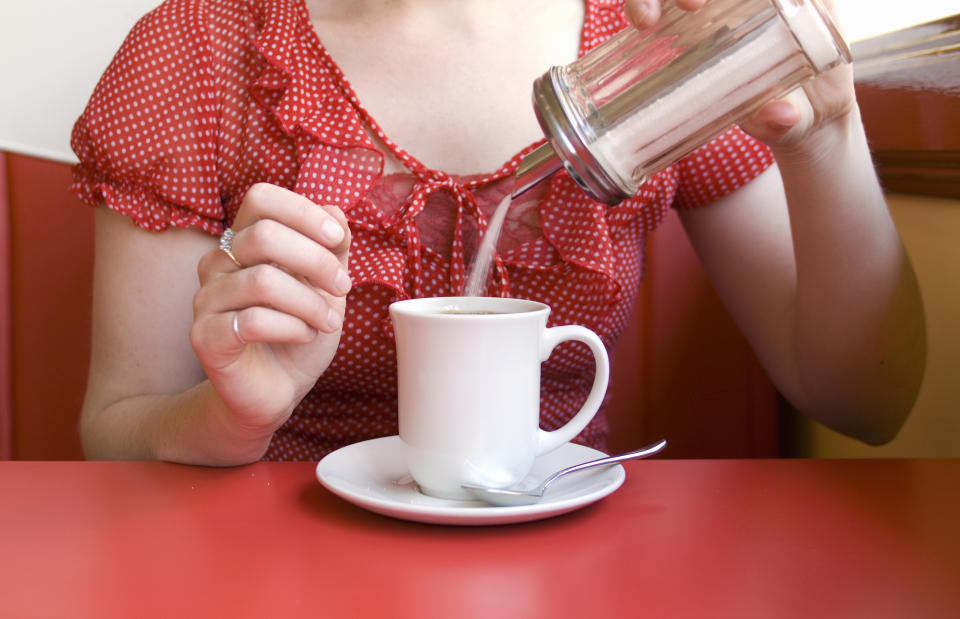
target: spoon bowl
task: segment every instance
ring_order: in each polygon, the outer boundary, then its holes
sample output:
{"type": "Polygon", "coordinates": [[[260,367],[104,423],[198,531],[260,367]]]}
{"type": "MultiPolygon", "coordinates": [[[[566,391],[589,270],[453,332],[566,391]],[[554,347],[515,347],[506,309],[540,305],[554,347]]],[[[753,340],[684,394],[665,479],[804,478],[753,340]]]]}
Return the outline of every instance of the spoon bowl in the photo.
{"type": "Polygon", "coordinates": [[[626,460],[645,458],[655,454],[663,450],[667,443],[665,439],[634,451],[598,459],[567,467],[549,476],[538,486],[530,490],[493,488],[471,485],[461,486],[476,499],[497,506],[517,506],[534,504],[542,499],[547,488],[558,479],[568,474],[599,466],[611,465],[626,460]]]}

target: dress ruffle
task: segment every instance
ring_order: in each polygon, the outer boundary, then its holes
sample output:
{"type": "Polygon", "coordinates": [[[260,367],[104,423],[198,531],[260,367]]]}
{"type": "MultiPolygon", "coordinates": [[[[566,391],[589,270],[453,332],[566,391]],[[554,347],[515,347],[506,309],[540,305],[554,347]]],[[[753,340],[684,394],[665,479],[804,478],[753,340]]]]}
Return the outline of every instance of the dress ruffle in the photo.
{"type": "MultiPolygon", "coordinates": [[[[419,292],[410,282],[416,270],[434,268],[438,265],[416,266],[409,258],[409,230],[386,216],[365,198],[372,185],[382,174],[384,155],[370,137],[360,104],[342,73],[320,42],[301,3],[262,3],[259,9],[256,48],[266,61],[262,72],[253,85],[253,96],[260,105],[270,110],[285,133],[295,140],[301,167],[296,190],[318,202],[336,204],[344,211],[354,233],[350,269],[354,285],[375,284],[392,288],[398,300],[419,292]],[[339,174],[336,188],[325,181],[335,168],[339,174]]],[[[506,251],[501,257],[508,269],[561,269],[565,265],[585,272],[580,275],[600,280],[592,287],[609,291],[605,304],[617,302],[622,288],[617,280],[610,227],[624,220],[608,221],[607,206],[597,202],[572,214],[563,208],[564,196],[581,191],[564,171],[554,177],[538,208],[543,237],[506,251]]],[[[523,157],[540,144],[532,144],[497,170],[481,180],[493,182],[513,175],[523,157]]],[[[416,256],[420,262],[441,260],[425,249],[416,256]]],[[[615,2],[602,2],[592,10],[618,10],[615,2]]],[[[448,294],[461,294],[452,283],[448,294]]],[[[470,187],[457,187],[455,191],[469,193],[470,187]]],[[[425,184],[437,179],[421,179],[425,184]]]]}
{"type": "Polygon", "coordinates": [[[92,205],[104,204],[117,213],[130,217],[141,228],[156,231],[163,231],[170,227],[197,228],[216,236],[223,232],[222,211],[218,204],[211,213],[206,214],[193,208],[182,206],[171,199],[156,193],[153,189],[158,184],[152,179],[147,179],[141,184],[126,183],[99,176],[90,170],[79,166],[73,169],[73,182],[70,188],[74,195],[84,203],[92,205]]]}
{"type": "Polygon", "coordinates": [[[253,98],[263,107],[271,112],[284,133],[295,140],[298,158],[302,165],[300,176],[310,182],[316,179],[323,180],[323,171],[334,169],[338,164],[347,163],[349,191],[328,191],[324,201],[347,209],[365,192],[382,169],[383,156],[369,138],[352,105],[339,88],[336,67],[321,48],[303,2],[256,2],[258,30],[254,46],[265,61],[263,70],[251,87],[253,98]],[[361,166],[353,167],[348,164],[362,162],[361,166]]]}
{"type": "Polygon", "coordinates": [[[91,205],[103,204],[130,217],[142,228],[159,231],[172,226],[195,227],[216,235],[222,231],[223,210],[216,181],[216,152],[212,144],[199,144],[188,137],[188,133],[215,134],[216,122],[208,67],[194,50],[202,45],[203,30],[196,27],[203,19],[201,11],[194,5],[170,3],[159,7],[139,20],[126,38],[96,87],[85,110],[76,123],[71,134],[71,145],[80,162],[74,169],[74,181],[70,189],[82,201],[91,205]],[[176,98],[148,72],[142,70],[143,65],[164,63],[181,45],[188,51],[179,55],[177,63],[171,63],[165,77],[179,88],[176,98]],[[177,14],[190,21],[188,26],[167,37],[155,37],[156,32],[177,14]]]}
{"type": "MultiPolygon", "coordinates": [[[[248,155],[238,166],[249,171],[227,188],[222,179],[231,175],[235,160],[220,161],[215,139],[202,139],[182,146],[191,156],[187,164],[174,148],[159,145],[184,139],[163,128],[177,124],[125,119],[126,126],[137,126],[137,141],[151,149],[144,157],[121,161],[117,126],[108,130],[98,123],[103,116],[114,116],[110,97],[92,98],[91,122],[77,122],[74,144],[83,164],[77,168],[74,192],[90,204],[104,202],[148,229],[161,230],[169,226],[196,227],[217,235],[231,220],[249,183],[264,179],[289,187],[316,202],[340,206],[355,233],[350,270],[356,284],[387,285],[399,299],[422,292],[415,280],[443,268],[450,272],[448,294],[459,294],[464,267],[419,246],[413,222],[421,216],[415,206],[410,217],[388,218],[367,198],[372,187],[383,175],[385,147],[408,164],[417,179],[411,191],[427,199],[431,192],[449,192],[461,203],[459,217],[482,216],[471,213],[473,191],[483,184],[509,181],[524,156],[540,144],[530,145],[490,175],[473,177],[469,183],[423,167],[381,133],[318,38],[302,0],[251,2],[233,10],[243,14],[242,30],[252,53],[241,62],[237,88],[268,124],[246,144],[248,155]],[[297,162],[295,170],[266,178],[259,173],[264,164],[251,164],[246,160],[259,156],[269,163],[275,152],[255,150],[270,142],[268,132],[281,132],[297,162]]],[[[521,294],[508,286],[517,271],[539,271],[552,277],[568,274],[593,290],[602,290],[600,306],[612,306],[624,295],[623,274],[617,272],[616,239],[638,226],[651,231],[663,217],[662,204],[673,204],[673,196],[657,195],[674,190],[687,173],[681,165],[649,181],[637,197],[614,207],[588,201],[566,172],[557,173],[541,192],[537,206],[541,236],[501,251],[499,294],[521,294]]],[[[185,0],[170,0],[138,24],[118,56],[143,57],[163,52],[154,31],[159,20],[187,20],[180,31],[203,34],[206,39],[177,42],[184,50],[177,83],[184,89],[167,107],[204,134],[214,136],[224,120],[215,110],[224,93],[216,89],[234,74],[220,68],[219,79],[197,80],[223,61],[204,55],[229,47],[206,21],[217,17],[185,0]]],[[[626,25],[619,0],[588,1],[580,47],[582,53],[626,25]]],[[[676,203],[687,207],[712,200],[714,195],[688,193],[679,193],[676,203]]],[[[709,145],[698,156],[712,158],[709,145]]],[[[459,259],[461,246],[450,254],[459,259]]]]}
{"type": "Polygon", "coordinates": [[[259,27],[254,46],[266,62],[260,75],[253,84],[252,93],[260,104],[271,110],[286,134],[296,136],[301,131],[318,142],[339,148],[365,147],[375,150],[355,115],[347,113],[350,104],[339,95],[335,77],[324,57],[316,53],[317,41],[304,5],[300,2],[264,2],[253,4],[258,13],[255,17],[259,27]]]}

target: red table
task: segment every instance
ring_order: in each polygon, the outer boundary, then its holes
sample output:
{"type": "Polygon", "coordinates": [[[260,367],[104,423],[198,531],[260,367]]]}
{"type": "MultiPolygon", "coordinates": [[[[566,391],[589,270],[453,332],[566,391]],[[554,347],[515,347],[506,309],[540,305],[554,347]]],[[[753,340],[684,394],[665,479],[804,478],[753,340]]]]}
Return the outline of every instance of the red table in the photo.
{"type": "Polygon", "coordinates": [[[67,617],[618,617],[911,618],[960,617],[960,460],[651,460],[628,463],[625,485],[607,499],[575,513],[533,523],[488,527],[454,527],[411,523],[369,513],[339,499],[317,484],[312,463],[264,463],[228,470],[158,463],[0,462],[0,617],[67,617]]]}

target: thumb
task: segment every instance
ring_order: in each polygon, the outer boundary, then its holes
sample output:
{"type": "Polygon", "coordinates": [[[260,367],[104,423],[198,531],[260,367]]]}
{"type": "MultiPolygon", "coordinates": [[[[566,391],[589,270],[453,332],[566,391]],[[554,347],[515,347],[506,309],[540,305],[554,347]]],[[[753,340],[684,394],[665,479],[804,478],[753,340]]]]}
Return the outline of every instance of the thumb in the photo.
{"type": "Polygon", "coordinates": [[[797,89],[784,98],[766,103],[750,116],[740,121],[740,125],[744,131],[763,142],[771,146],[783,143],[790,140],[791,135],[802,132],[804,127],[809,125],[812,120],[812,109],[802,89],[797,89]]]}

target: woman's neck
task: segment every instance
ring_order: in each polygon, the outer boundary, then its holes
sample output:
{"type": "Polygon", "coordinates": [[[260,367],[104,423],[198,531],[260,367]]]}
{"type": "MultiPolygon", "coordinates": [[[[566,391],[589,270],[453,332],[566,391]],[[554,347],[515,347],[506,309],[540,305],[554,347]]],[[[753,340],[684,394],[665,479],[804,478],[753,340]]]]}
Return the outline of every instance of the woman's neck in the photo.
{"type": "Polygon", "coordinates": [[[390,138],[427,166],[458,174],[472,174],[493,171],[521,149],[542,136],[531,108],[530,97],[533,80],[553,65],[570,63],[576,56],[583,15],[582,0],[511,2],[507,0],[397,0],[393,3],[374,0],[307,0],[319,12],[311,13],[313,24],[328,53],[341,69],[367,110],[390,138]]]}

